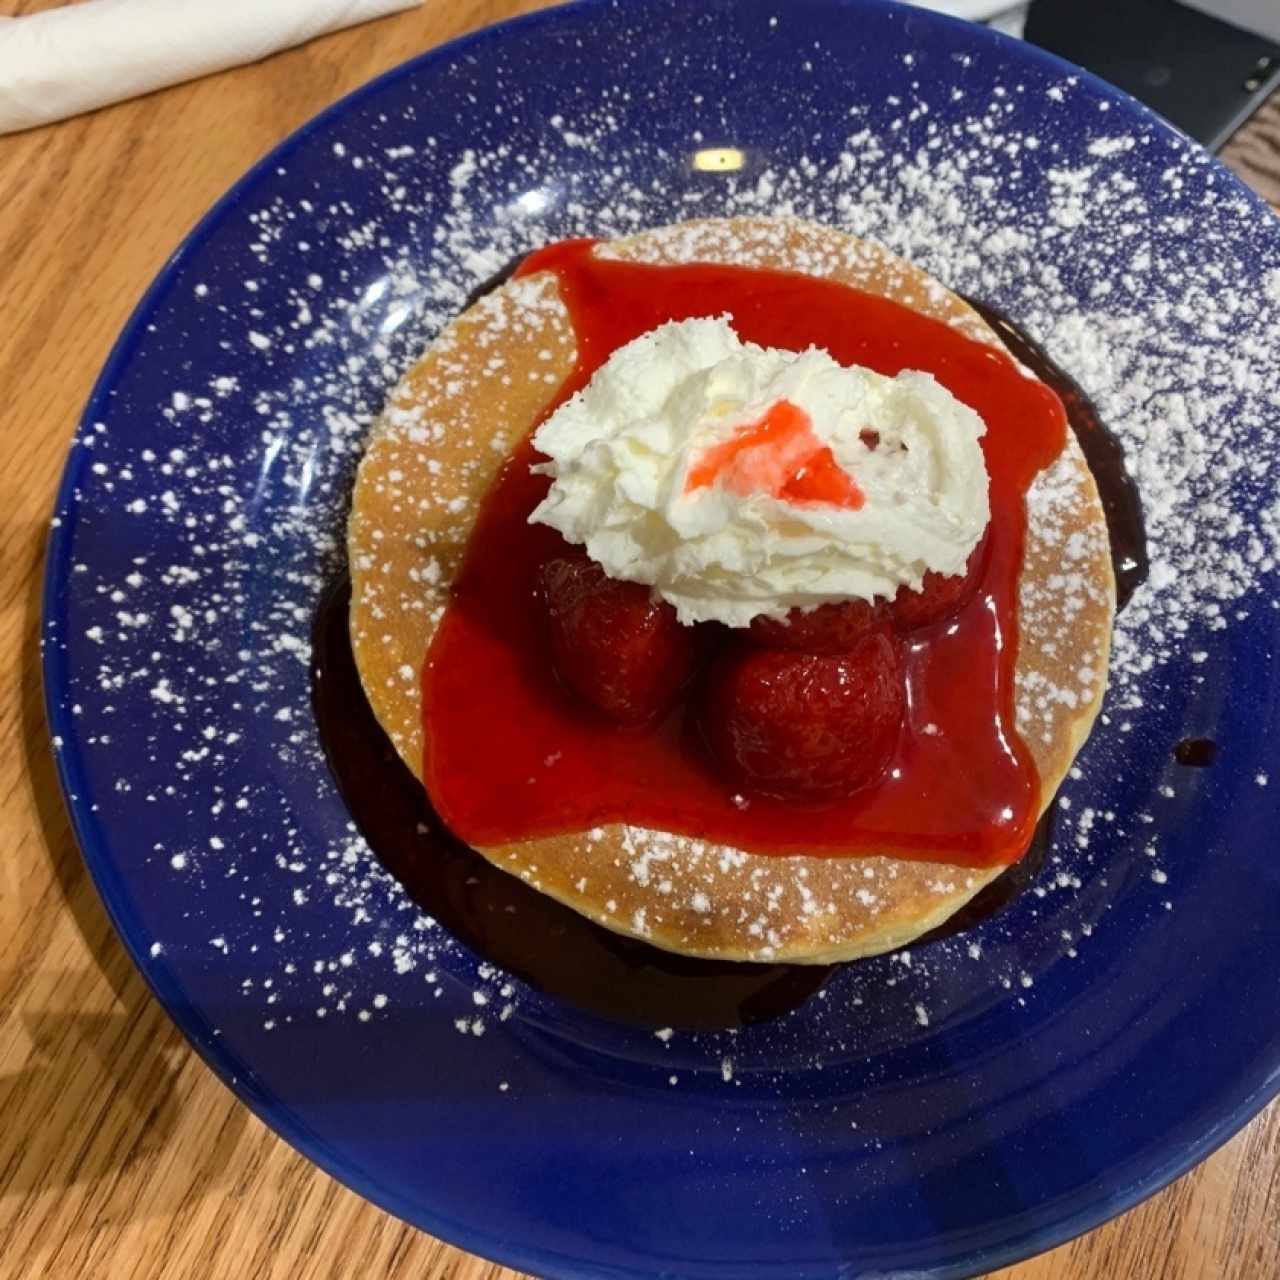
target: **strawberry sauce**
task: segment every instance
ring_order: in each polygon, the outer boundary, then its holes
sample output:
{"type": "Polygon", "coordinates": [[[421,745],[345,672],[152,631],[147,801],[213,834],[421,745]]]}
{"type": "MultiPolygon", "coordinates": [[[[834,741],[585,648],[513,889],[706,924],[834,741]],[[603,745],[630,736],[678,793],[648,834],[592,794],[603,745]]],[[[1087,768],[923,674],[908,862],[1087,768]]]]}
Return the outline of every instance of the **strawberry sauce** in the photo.
{"type": "Polygon", "coordinates": [[[739,428],[729,440],[708,450],[690,469],[685,488],[686,493],[719,482],[723,488],[741,496],[763,494],[794,503],[820,503],[858,510],[866,500],[854,480],[839,466],[831,450],[815,435],[808,413],[788,400],[781,400],[771,406],[759,421],[739,428]]]}
{"type": "Polygon", "coordinates": [[[908,711],[896,751],[883,780],[845,801],[813,808],[738,793],[721,777],[680,707],[656,727],[624,730],[594,717],[557,684],[532,589],[539,565],[565,547],[558,532],[526,521],[550,482],[528,470],[539,459],[528,440],[517,447],[485,501],[423,673],[424,783],[441,819],[465,842],[482,847],[620,822],[663,829],[764,854],[855,855],[880,851],[980,867],[1013,862],[1026,850],[1038,815],[1040,792],[1035,766],[1013,725],[1013,677],[1017,646],[1016,592],[1025,535],[1025,494],[1034,475],[1060,454],[1067,421],[1058,395],[1020,373],[1009,357],[894,302],[827,281],[784,272],[711,265],[666,267],[593,260],[590,240],[551,246],[525,261],[519,273],[554,270],[574,324],[579,361],[551,407],[581,387],[616,348],[665,321],[728,313],[743,341],[796,350],[820,345],[843,364],[862,364],[890,376],[906,368],[926,370],[983,417],[988,429],[982,442],[991,483],[990,549],[975,595],[951,623],[911,640],[907,653],[908,711]]]}

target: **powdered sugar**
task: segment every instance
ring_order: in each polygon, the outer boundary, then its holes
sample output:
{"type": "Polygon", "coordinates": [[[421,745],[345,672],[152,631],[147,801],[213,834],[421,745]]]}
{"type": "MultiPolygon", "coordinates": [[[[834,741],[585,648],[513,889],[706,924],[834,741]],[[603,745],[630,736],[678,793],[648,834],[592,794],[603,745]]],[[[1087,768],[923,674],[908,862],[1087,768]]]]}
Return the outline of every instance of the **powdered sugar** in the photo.
{"type": "MultiPolygon", "coordinates": [[[[46,638],[68,648],[72,672],[63,713],[107,824],[151,812],[166,846],[133,856],[132,873],[161,879],[174,910],[152,904],[143,920],[169,964],[195,950],[275,1035],[304,1020],[343,1018],[354,1036],[398,1006],[439,1002],[462,1038],[477,1045],[534,997],[459,948],[411,903],[348,824],[323,762],[307,702],[308,629],[320,591],[340,566],[346,496],[361,441],[391,386],[480,280],[519,253],[568,234],[618,235],[688,215],[759,213],[802,215],[882,241],[958,291],[998,302],[1079,380],[1122,441],[1143,495],[1154,571],[1117,623],[1106,719],[1065,793],[1054,850],[1018,914],[1019,937],[995,920],[974,941],[930,943],[910,966],[882,959],[854,969],[821,1001],[732,1056],[734,1082],[792,1036],[809,1064],[854,1045],[877,1047],[997,1000],[1039,996],[1021,977],[1078,956],[1119,894],[1148,894],[1159,916],[1176,868],[1144,857],[1142,805],[1179,803],[1187,785],[1164,771],[1166,694],[1192,668],[1204,679],[1228,634],[1273,581],[1280,544],[1278,460],[1252,443],[1276,423],[1280,378],[1280,270],[1261,277],[1259,212],[1183,139],[1101,113],[1095,137],[1071,137],[1082,86],[1038,71],[950,103],[966,90],[960,71],[927,83],[908,65],[894,102],[854,102],[839,135],[796,139],[785,164],[751,152],[738,172],[702,172],[668,141],[637,142],[626,90],[568,104],[535,134],[452,150],[406,112],[335,141],[322,133],[298,165],[362,196],[325,195],[325,183],[266,173],[245,195],[219,250],[199,260],[200,279],[155,306],[146,359],[171,370],[161,382],[125,379],[76,439],[73,482],[55,548],[71,591],[70,630],[46,638]],[[852,1012],[876,1001],[884,1020],[851,1030],[852,1012]]],[[[698,916],[711,909],[697,867],[733,852],[678,846],[636,831],[630,874],[670,879],[673,903],[698,916]]],[[[1028,687],[1018,709],[1026,734],[1048,702],[1086,696],[1094,679],[1082,663],[1076,681],[1028,687]]],[[[675,1034],[656,1048],[718,1076],[725,1038],[675,1034]]],[[[772,916],[823,911],[800,883],[752,917],[767,958],[772,916]]],[[[1085,590],[1064,539],[1060,608],[1085,590]]],[[[1035,488],[1036,519],[1055,520],[1055,474],[1035,488]]],[[[423,600],[439,608],[446,576],[424,563],[423,600]]],[[[874,873],[852,891],[873,910],[882,891],[874,873]]]]}

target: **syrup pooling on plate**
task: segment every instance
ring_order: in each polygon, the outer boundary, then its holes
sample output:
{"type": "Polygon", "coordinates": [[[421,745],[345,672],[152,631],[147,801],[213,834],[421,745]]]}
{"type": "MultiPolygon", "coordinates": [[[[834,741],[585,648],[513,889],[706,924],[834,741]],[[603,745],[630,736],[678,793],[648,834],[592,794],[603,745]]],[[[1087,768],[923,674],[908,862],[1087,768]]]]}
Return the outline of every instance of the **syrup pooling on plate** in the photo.
{"type": "MultiPolygon", "coordinates": [[[[326,592],[312,630],[312,702],[328,763],[357,828],[383,866],[393,874],[417,905],[485,959],[539,991],[620,1021],[690,1030],[746,1026],[782,1016],[806,1003],[840,966],[720,962],[678,955],[600,926],[481,857],[444,829],[421,785],[395,753],[369,707],[353,659],[348,625],[349,585],[345,578],[326,592]]],[[[950,919],[916,943],[949,937],[998,914],[1037,878],[1051,843],[1054,809],[1051,805],[1037,825],[1028,853],[950,919]]]]}
{"type": "MultiPolygon", "coordinates": [[[[782,1016],[803,1004],[828,981],[833,966],[730,962],[681,956],[603,928],[486,860],[448,832],[433,811],[423,787],[396,754],[369,707],[353,658],[348,624],[349,584],[345,579],[327,591],[312,630],[312,705],[331,771],[356,826],[382,865],[398,879],[417,906],[486,960],[539,991],[620,1021],[690,1030],[745,1026],[782,1016]]],[[[990,914],[1006,901],[993,897],[984,909],[988,889],[969,908],[990,914]]]]}
{"type": "Polygon", "coordinates": [[[1124,447],[1118,437],[1103,423],[1097,409],[1076,380],[1051,360],[1041,346],[1017,324],[988,304],[970,297],[965,299],[993,330],[1013,355],[1059,395],[1098,489],[1106,519],[1116,591],[1116,610],[1122,610],[1139,586],[1148,578],[1149,562],[1145,524],[1137,483],[1126,467],[1124,447]]]}
{"type": "Polygon", "coordinates": [[[825,280],[783,272],[712,265],[661,267],[596,259],[589,240],[556,245],[524,262],[521,274],[553,270],[574,325],[579,360],[557,403],[584,385],[614,349],[667,321],[728,312],[742,340],[792,350],[821,346],[843,364],[862,364],[890,377],[905,368],[922,368],[987,421],[983,447],[991,480],[992,546],[976,594],[950,624],[909,642],[907,660],[910,701],[909,722],[882,782],[858,796],[820,809],[738,794],[710,764],[681,709],[645,732],[623,732],[586,716],[556,685],[529,594],[539,565],[565,546],[556,532],[526,521],[547,490],[547,479],[529,472],[538,458],[528,441],[518,446],[484,504],[423,672],[424,780],[442,819],[467,843],[485,846],[623,821],[715,841],[759,853],[888,853],[985,867],[1013,861],[1025,850],[1039,809],[1039,783],[1029,754],[1013,727],[1013,674],[1016,657],[1016,599],[1025,530],[1025,493],[1036,472],[1059,456],[1065,437],[1065,414],[1054,392],[1022,374],[1007,356],[895,303],[825,280]]]}

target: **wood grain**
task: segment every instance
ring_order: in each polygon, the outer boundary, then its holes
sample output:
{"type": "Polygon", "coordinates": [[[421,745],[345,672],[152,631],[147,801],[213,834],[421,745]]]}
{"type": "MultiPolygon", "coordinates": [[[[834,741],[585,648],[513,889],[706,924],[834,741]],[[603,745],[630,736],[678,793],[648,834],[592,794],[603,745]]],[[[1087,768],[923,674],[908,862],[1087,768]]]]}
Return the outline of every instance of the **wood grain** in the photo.
{"type": "Polygon", "coordinates": [[[1280,209],[1280,91],[1277,91],[1229,141],[1220,156],[1236,173],[1274,206],[1280,209]]]}
{"type": "MultiPolygon", "coordinates": [[[[261,1125],[202,1067],[152,999],[116,941],[83,868],[57,792],[40,701],[37,643],[41,559],[54,488],[73,426],[112,339],[146,284],[183,233],[243,170],[280,137],[347,90],[434,42],[538,4],[507,0],[429,0],[425,8],[321,40],[261,63],[0,142],[0,652],[0,820],[5,855],[0,863],[0,1275],[7,1277],[126,1277],[130,1280],[364,1276],[429,1280],[511,1280],[515,1273],[466,1256],[386,1216],[317,1171],[261,1125]]],[[[1280,1108],[1274,1107],[1197,1170],[1126,1217],[1039,1259],[1000,1273],[1001,1280],[1268,1280],[1280,1274],[1280,1108]]],[[[1261,182],[1280,144],[1280,102],[1260,135],[1245,135],[1231,151],[1247,176],[1261,182]]],[[[0,9],[6,15],[47,6],[27,0],[0,9]]]]}

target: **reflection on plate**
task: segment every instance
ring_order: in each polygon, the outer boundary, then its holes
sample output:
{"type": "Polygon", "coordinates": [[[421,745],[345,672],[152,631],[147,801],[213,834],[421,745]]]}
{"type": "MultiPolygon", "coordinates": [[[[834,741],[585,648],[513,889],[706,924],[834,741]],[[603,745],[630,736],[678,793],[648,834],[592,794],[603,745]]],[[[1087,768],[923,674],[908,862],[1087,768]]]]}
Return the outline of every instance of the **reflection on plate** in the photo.
{"type": "Polygon", "coordinates": [[[87,859],[126,944],[189,1038],[252,1107],[309,1156],[382,1206],[471,1249],[545,1275],[796,1276],[970,1273],[1048,1246],[1135,1202],[1227,1137],[1277,1088],[1280,872],[1272,852],[1279,775],[1275,584],[1280,466],[1266,441],[1280,411],[1280,227],[1226,172],[1131,102],[1029,48],[901,6],[830,1],[788,5],[633,0],[550,11],[436,51],[360,91],[284,144],[213,210],[145,298],[104,372],[71,454],[51,549],[45,633],[50,714],[63,779],[87,859]],[[532,989],[451,937],[369,855],[323,761],[309,699],[310,628],[324,590],[340,575],[344,505],[362,434],[399,372],[473,289],[516,254],[569,234],[618,234],[683,216],[790,211],[876,238],[1024,326],[1081,384],[1122,439],[1144,496],[1153,571],[1120,619],[1108,706],[1063,792],[1051,849],[1028,892],[973,930],[845,969],[792,1013],[735,1030],[664,1033],[607,1019],[532,989]]]}

